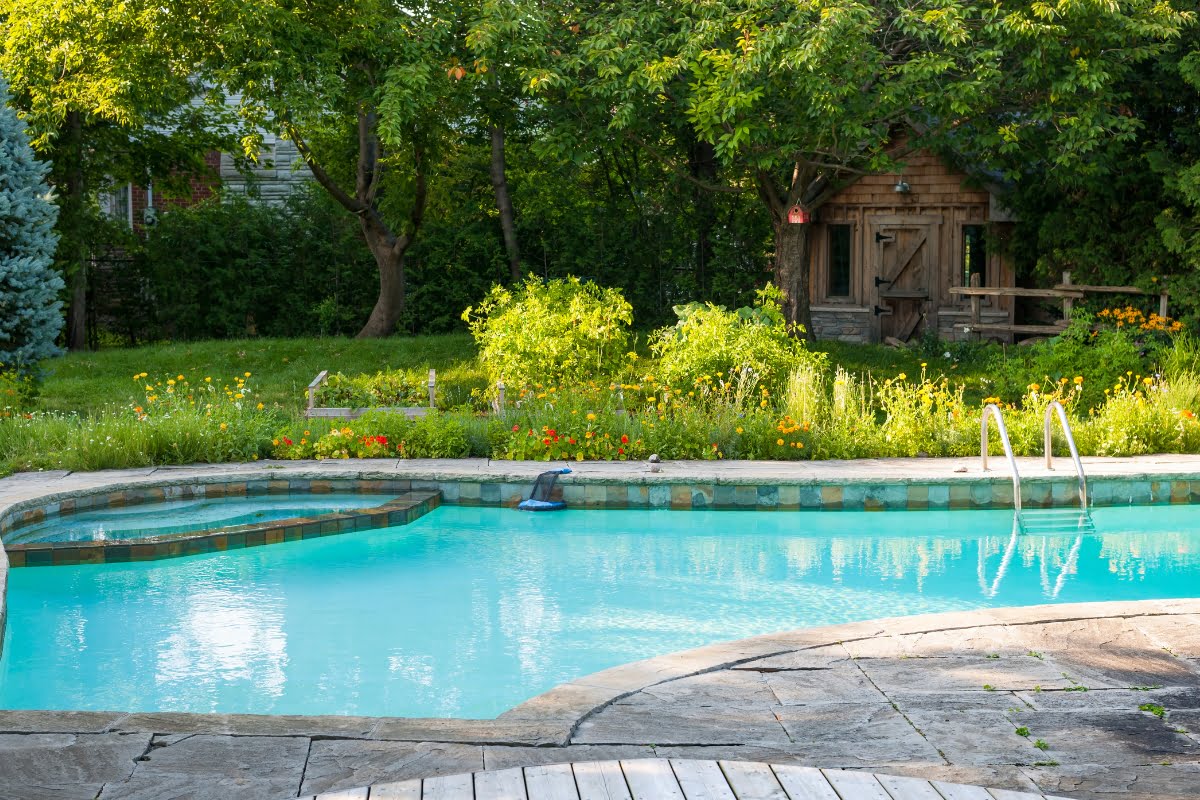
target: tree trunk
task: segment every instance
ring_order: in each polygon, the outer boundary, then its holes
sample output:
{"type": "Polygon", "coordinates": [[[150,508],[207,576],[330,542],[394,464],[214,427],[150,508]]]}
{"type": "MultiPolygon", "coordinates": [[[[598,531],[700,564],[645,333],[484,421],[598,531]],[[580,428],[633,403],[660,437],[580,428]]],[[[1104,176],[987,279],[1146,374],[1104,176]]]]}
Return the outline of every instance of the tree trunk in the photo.
{"type": "Polygon", "coordinates": [[[380,287],[378,299],[367,321],[355,338],[382,338],[393,334],[404,312],[406,296],[405,261],[406,249],[396,248],[385,231],[376,228],[364,220],[363,225],[364,237],[375,259],[379,273],[380,287]]]}
{"type": "Polygon", "coordinates": [[[811,321],[809,302],[809,274],[810,224],[790,224],[785,217],[775,221],[775,263],[774,270],[775,282],[785,295],[784,312],[788,322],[802,326],[805,338],[812,340],[811,321]]]}
{"type": "Polygon", "coordinates": [[[491,128],[491,178],[499,213],[505,247],[509,262],[511,280],[515,283],[520,280],[521,272],[519,246],[516,234],[514,212],[507,184],[505,160],[505,132],[502,126],[496,125],[491,128]]]}
{"type": "MultiPolygon", "coordinates": [[[[717,226],[716,207],[712,192],[697,184],[693,190],[696,232],[696,244],[695,278],[698,291],[702,298],[707,296],[711,280],[711,263],[713,250],[712,233],[717,226]]],[[[693,177],[714,185],[717,179],[717,167],[715,147],[710,142],[696,141],[689,146],[689,169],[693,177]]]]}
{"type": "Polygon", "coordinates": [[[62,218],[59,228],[64,234],[61,258],[65,263],[70,292],[67,326],[67,343],[70,350],[83,350],[88,348],[87,325],[87,265],[88,261],[87,244],[84,234],[85,192],[84,178],[82,118],[79,112],[69,112],[66,121],[66,139],[64,151],[69,160],[62,190],[62,218]]]}

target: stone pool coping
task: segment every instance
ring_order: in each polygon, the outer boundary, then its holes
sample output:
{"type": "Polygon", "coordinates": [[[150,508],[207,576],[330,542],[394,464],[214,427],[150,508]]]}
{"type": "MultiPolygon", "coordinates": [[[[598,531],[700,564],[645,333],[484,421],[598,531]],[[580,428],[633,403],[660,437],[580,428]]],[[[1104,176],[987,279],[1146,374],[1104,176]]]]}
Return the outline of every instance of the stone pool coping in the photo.
{"type": "MultiPolygon", "coordinates": [[[[25,711],[0,711],[0,753],[21,751],[12,763],[26,782],[40,769],[51,774],[35,784],[50,792],[57,774],[105,799],[156,796],[170,787],[211,786],[213,798],[293,797],[375,783],[499,768],[603,759],[651,757],[733,759],[920,775],[926,778],[1086,796],[1196,797],[1200,790],[1200,726],[1200,598],[1002,608],[887,619],[779,633],[680,652],[612,668],[558,687],[490,720],[25,711]],[[775,716],[752,697],[762,682],[781,681],[777,690],[819,686],[820,696],[775,700],[775,716]],[[1147,700],[1168,706],[1165,721],[1136,707],[1147,700]],[[1063,669],[1091,685],[1091,692],[1073,690],[1063,669]],[[1033,749],[1032,735],[1050,738],[1050,753],[1033,749]],[[1154,676],[1159,689],[1128,690],[1154,676]],[[1030,725],[1032,736],[1013,735],[1016,725],[1030,725]],[[1000,710],[1034,698],[1035,706],[1000,710]],[[106,762],[103,748],[123,748],[106,762]],[[847,680],[862,668],[867,680],[847,680]],[[877,698],[886,690],[893,706],[877,698]]],[[[0,796],[6,796],[5,768],[0,758],[0,796]]]]}
{"type": "MultiPolygon", "coordinates": [[[[747,461],[667,461],[654,473],[645,462],[521,462],[484,459],[357,459],[314,461],[262,461],[236,464],[167,466],[91,472],[51,471],[20,473],[0,479],[0,532],[19,514],[53,511],[54,503],[125,492],[153,494],[160,488],[189,484],[217,492],[220,486],[283,484],[298,491],[311,491],[315,482],[333,491],[365,482],[387,482],[406,491],[440,491],[443,503],[465,505],[516,505],[541,471],[568,466],[573,472],[560,478],[562,497],[571,506],[586,508],[667,508],[676,509],[817,510],[983,509],[1012,507],[1011,478],[1003,459],[993,459],[994,468],[985,474],[976,458],[904,458],[797,462],[747,461]]],[[[1200,502],[1200,455],[1158,455],[1123,458],[1084,458],[1092,502],[1097,506],[1200,502]]],[[[1044,507],[1077,504],[1077,480],[1067,459],[1057,459],[1058,470],[1047,470],[1042,459],[1017,459],[1026,507],[1044,507]]],[[[0,643],[6,621],[5,598],[9,558],[0,542],[0,643]]]]}

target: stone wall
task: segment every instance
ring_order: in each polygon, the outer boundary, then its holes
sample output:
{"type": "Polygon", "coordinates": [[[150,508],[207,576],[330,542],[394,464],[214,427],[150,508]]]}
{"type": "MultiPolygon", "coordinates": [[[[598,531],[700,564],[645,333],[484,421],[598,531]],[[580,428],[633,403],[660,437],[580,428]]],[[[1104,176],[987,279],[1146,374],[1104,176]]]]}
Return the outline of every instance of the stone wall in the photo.
{"type": "Polygon", "coordinates": [[[836,340],[852,342],[871,342],[874,319],[870,310],[852,307],[842,308],[826,307],[811,308],[812,330],[815,339],[836,340]]]}

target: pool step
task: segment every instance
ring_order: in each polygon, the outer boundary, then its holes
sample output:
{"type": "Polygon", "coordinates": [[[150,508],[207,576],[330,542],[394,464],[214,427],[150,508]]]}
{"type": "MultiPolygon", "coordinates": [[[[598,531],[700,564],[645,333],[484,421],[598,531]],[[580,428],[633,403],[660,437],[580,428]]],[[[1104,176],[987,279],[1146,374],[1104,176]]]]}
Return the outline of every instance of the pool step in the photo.
{"type": "Polygon", "coordinates": [[[1017,523],[1021,534],[1030,535],[1080,534],[1092,534],[1097,532],[1089,510],[1076,508],[1057,508],[1055,509],[1025,509],[1017,513],[1017,523]]]}

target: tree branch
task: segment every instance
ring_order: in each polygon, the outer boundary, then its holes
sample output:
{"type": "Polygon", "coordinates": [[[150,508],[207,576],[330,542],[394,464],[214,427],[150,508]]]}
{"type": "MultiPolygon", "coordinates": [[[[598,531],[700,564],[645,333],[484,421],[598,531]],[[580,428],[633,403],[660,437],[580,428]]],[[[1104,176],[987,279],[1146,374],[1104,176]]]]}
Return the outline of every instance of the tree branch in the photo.
{"type": "Polygon", "coordinates": [[[338,203],[348,210],[355,214],[360,215],[367,213],[370,209],[357,199],[350,196],[334,181],[317,161],[311,150],[305,141],[291,124],[285,122],[283,128],[286,135],[296,146],[301,157],[312,172],[318,183],[330,193],[338,203]]]}
{"type": "Polygon", "coordinates": [[[685,169],[679,167],[655,148],[626,130],[623,135],[628,139],[644,149],[676,176],[686,181],[709,191],[727,193],[740,194],[748,190],[744,187],[728,186],[709,183],[701,180],[692,175],[685,169]]]}

